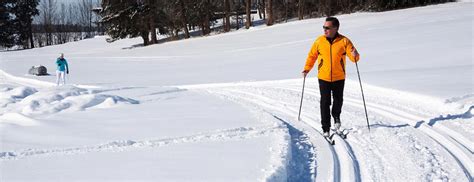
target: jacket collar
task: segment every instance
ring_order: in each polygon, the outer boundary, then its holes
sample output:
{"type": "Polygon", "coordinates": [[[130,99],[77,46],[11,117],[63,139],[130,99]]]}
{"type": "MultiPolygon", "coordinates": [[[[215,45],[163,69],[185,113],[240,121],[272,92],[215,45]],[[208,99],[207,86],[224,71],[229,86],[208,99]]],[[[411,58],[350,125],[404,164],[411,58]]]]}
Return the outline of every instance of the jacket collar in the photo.
{"type": "Polygon", "coordinates": [[[326,37],[326,40],[330,43],[332,44],[334,41],[341,37],[341,36],[337,31],[336,34],[334,38],[332,38],[326,37]]]}

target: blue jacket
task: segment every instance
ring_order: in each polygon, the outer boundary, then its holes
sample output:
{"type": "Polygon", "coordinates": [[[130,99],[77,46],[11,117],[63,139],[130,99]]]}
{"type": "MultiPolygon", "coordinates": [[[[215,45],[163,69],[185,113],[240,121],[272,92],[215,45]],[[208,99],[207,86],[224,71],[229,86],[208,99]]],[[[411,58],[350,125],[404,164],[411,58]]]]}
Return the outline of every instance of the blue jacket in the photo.
{"type": "Polygon", "coordinates": [[[56,62],[57,66],[57,70],[60,71],[62,71],[69,70],[69,69],[66,59],[62,58],[63,59],[59,58],[58,58],[56,62]]]}

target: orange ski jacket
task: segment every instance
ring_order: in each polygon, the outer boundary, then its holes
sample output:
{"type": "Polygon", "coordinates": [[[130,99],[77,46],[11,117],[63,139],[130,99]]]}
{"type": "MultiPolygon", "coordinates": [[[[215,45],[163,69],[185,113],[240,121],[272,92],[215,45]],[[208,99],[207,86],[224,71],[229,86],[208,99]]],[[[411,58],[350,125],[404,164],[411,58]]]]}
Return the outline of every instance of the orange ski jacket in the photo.
{"type": "Polygon", "coordinates": [[[345,79],[346,74],[345,70],[346,60],[346,54],[350,59],[351,61],[355,62],[359,60],[359,56],[353,57],[351,53],[352,49],[355,48],[351,41],[343,35],[337,34],[331,44],[330,40],[323,35],[318,37],[312,46],[310,51],[309,51],[304,70],[309,72],[313,67],[317,59],[318,62],[318,78],[325,81],[333,82],[345,79]]]}

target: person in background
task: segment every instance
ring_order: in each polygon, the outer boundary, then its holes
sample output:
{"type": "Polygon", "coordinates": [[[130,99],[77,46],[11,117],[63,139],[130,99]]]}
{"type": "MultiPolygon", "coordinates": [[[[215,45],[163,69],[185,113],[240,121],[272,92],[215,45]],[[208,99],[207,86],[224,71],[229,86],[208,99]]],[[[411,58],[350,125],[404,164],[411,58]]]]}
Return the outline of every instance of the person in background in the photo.
{"type": "Polygon", "coordinates": [[[60,84],[61,81],[63,86],[64,85],[66,84],[66,75],[64,74],[69,74],[69,67],[67,62],[65,58],[63,53],[62,52],[58,58],[57,57],[56,63],[57,67],[56,74],[57,78],[56,82],[58,87],[60,84]]]}

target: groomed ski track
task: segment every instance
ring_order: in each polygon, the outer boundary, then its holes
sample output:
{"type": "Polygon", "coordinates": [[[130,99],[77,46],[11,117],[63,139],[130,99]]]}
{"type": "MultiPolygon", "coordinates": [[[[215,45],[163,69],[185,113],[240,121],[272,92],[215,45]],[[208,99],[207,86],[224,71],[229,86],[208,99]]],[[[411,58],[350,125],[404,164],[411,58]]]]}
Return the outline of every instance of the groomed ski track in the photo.
{"type": "MultiPolygon", "coordinates": [[[[377,170],[388,170],[400,164],[401,161],[395,161],[395,166],[386,166],[390,162],[384,154],[384,148],[391,146],[379,146],[387,138],[403,143],[408,141],[414,145],[406,146],[400,145],[398,150],[408,153],[414,151],[422,153],[428,168],[417,173],[428,180],[434,178],[449,179],[450,171],[446,168],[454,168],[461,171],[467,181],[473,181],[472,175],[474,171],[472,142],[464,136],[440,124],[432,124],[433,119],[442,115],[443,103],[434,98],[372,86],[367,87],[367,109],[372,130],[369,132],[366,125],[365,116],[358,83],[347,79],[346,84],[342,117],[343,127],[351,130],[346,141],[336,134],[334,147],[327,143],[322,135],[319,108],[319,92],[316,79],[307,79],[307,85],[305,89],[301,121],[297,120],[302,79],[214,84],[186,85],[176,87],[193,91],[209,93],[241,104],[245,107],[269,114],[290,127],[290,136],[294,137],[291,131],[291,127],[305,135],[311,147],[305,151],[306,155],[314,153],[315,155],[311,163],[298,165],[309,165],[304,172],[293,169],[294,165],[288,165],[289,181],[309,180],[316,181],[348,181],[389,180],[394,178],[377,175],[377,170]],[[427,142],[435,143],[432,146],[427,142]],[[448,161],[455,161],[448,164],[448,161]]],[[[472,106],[466,111],[467,114],[472,110],[472,106]]],[[[298,146],[292,142],[291,147],[298,146]]],[[[301,157],[292,155],[293,159],[301,157]]]]}

